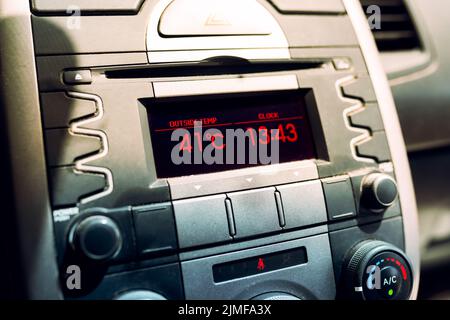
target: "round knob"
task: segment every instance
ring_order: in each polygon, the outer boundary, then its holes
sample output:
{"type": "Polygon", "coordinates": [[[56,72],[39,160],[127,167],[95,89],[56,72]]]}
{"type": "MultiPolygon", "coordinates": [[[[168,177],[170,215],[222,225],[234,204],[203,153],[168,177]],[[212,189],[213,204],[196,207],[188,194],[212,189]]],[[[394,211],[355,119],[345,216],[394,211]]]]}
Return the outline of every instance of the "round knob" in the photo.
{"type": "Polygon", "coordinates": [[[262,300],[269,301],[277,301],[275,300],[282,301],[297,300],[301,300],[301,299],[297,297],[290,294],[285,293],[281,292],[273,292],[269,293],[266,293],[252,298],[252,300],[257,300],[264,301],[262,300]]]}
{"type": "Polygon", "coordinates": [[[92,260],[99,261],[107,260],[113,258],[120,250],[122,246],[122,238],[119,227],[117,225],[112,219],[104,216],[92,216],[83,220],[78,224],[75,227],[71,241],[74,248],[86,257],[92,260]]]}
{"type": "Polygon", "coordinates": [[[361,202],[364,207],[376,213],[383,212],[388,208],[393,205],[398,195],[397,185],[394,179],[388,175],[379,173],[373,173],[365,177],[363,181],[362,186],[361,202]]]}
{"type": "Polygon", "coordinates": [[[159,294],[151,291],[145,290],[132,290],[134,291],[130,291],[120,294],[117,298],[116,296],[115,300],[167,300],[166,298],[159,294]]]}
{"type": "Polygon", "coordinates": [[[357,245],[351,252],[346,262],[344,278],[344,283],[345,297],[367,300],[404,300],[409,299],[413,284],[413,277],[409,261],[401,250],[387,243],[379,241],[368,240],[357,245]]]}

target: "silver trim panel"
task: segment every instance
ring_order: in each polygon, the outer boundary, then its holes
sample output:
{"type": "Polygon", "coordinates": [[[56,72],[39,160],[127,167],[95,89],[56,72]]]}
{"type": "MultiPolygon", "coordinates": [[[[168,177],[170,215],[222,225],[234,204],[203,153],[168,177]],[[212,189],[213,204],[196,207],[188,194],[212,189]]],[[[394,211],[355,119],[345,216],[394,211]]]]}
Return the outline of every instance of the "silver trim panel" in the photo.
{"type": "MultiPolygon", "coordinates": [[[[189,51],[196,50],[212,50],[208,53],[214,54],[206,58],[217,56],[217,53],[213,50],[257,49],[262,49],[259,56],[273,59],[274,53],[279,53],[278,59],[286,59],[286,57],[290,57],[289,44],[283,31],[275,18],[260,3],[255,0],[246,0],[244,1],[257,2],[253,5],[261,7],[261,11],[267,24],[266,26],[272,33],[268,35],[235,35],[231,36],[171,37],[162,37],[159,31],[160,23],[160,19],[167,7],[171,4],[173,0],[161,0],[154,7],[151,14],[147,30],[146,43],[149,63],[155,60],[151,52],[169,52],[166,54],[171,55],[170,51],[187,51],[184,57],[185,61],[198,61],[199,56],[195,53],[191,56],[189,51]],[[265,56],[267,49],[281,49],[278,51],[268,51],[268,56],[265,56]]],[[[236,6],[236,10],[239,10],[240,2],[245,0],[226,0],[229,5],[236,6]]],[[[252,20],[252,12],[248,12],[248,18],[252,20]]],[[[166,53],[158,53],[159,59],[166,53]]],[[[192,4],[197,7],[197,2],[192,4]]],[[[201,59],[206,59],[203,54],[201,59]]],[[[178,59],[182,59],[179,54],[178,59]]],[[[225,56],[230,54],[229,51],[225,56]]]]}
{"type": "Polygon", "coordinates": [[[155,96],[157,98],[171,97],[188,96],[215,94],[240,93],[253,92],[276,91],[281,90],[295,90],[299,89],[299,86],[296,75],[285,75],[281,76],[259,77],[251,77],[224,79],[180,81],[157,82],[153,83],[155,96]]]}

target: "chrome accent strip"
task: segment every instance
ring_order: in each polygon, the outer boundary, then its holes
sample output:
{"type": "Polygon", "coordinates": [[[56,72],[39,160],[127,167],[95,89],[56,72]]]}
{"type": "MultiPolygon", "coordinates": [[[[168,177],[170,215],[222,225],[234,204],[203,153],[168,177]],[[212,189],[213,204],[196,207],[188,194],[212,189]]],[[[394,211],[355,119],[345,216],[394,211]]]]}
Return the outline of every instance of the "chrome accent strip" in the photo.
{"type": "Polygon", "coordinates": [[[109,151],[108,139],[105,133],[99,130],[84,128],[87,125],[102,119],[104,115],[104,108],[102,100],[98,96],[86,93],[72,92],[67,92],[68,96],[78,99],[90,100],[95,102],[98,111],[94,117],[80,120],[81,121],[76,121],[71,124],[69,130],[73,135],[84,136],[93,136],[101,139],[102,148],[99,153],[86,157],[75,162],[75,171],[82,174],[87,173],[96,174],[100,174],[106,178],[106,187],[104,191],[88,197],[81,199],[80,203],[85,204],[97,200],[106,196],[113,192],[113,176],[110,169],[101,167],[88,165],[88,163],[98,160],[105,157],[109,151]]]}
{"type": "Polygon", "coordinates": [[[354,127],[351,124],[350,119],[350,115],[365,108],[360,100],[354,99],[344,96],[342,89],[346,84],[357,79],[352,75],[347,77],[340,79],[336,82],[336,89],[341,100],[353,104],[352,106],[345,109],[343,113],[345,125],[349,130],[360,134],[360,135],[352,139],[350,143],[351,150],[353,158],[358,161],[362,162],[371,163],[376,163],[373,159],[358,156],[356,149],[357,146],[371,140],[370,131],[366,129],[354,127]]]}
{"type": "Polygon", "coordinates": [[[180,81],[155,82],[153,85],[156,98],[199,95],[216,94],[241,93],[250,92],[276,91],[283,90],[295,90],[299,89],[299,86],[296,75],[283,75],[282,76],[252,77],[202,80],[180,81]]]}
{"type": "Polygon", "coordinates": [[[345,6],[353,25],[372,80],[379,105],[386,132],[399,189],[399,194],[403,215],[403,222],[405,238],[405,251],[412,263],[412,267],[414,272],[414,281],[411,299],[416,299],[418,291],[420,275],[419,228],[416,201],[415,196],[406,149],[394,101],[388,81],[374,40],[368,25],[366,17],[358,0],[343,0],[345,6]]]}

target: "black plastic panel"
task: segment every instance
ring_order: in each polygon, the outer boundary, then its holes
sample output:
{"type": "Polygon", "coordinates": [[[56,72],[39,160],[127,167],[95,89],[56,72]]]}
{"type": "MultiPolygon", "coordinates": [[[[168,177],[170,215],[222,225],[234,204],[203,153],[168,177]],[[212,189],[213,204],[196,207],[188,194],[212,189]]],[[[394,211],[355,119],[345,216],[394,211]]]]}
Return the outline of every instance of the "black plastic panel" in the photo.
{"type": "Polygon", "coordinates": [[[90,299],[107,300],[119,298],[120,295],[135,290],[147,290],[157,293],[166,299],[175,300],[179,300],[184,299],[180,267],[177,263],[135,271],[130,271],[106,276],[100,285],[91,293],[83,297],[83,299],[90,299]]]}

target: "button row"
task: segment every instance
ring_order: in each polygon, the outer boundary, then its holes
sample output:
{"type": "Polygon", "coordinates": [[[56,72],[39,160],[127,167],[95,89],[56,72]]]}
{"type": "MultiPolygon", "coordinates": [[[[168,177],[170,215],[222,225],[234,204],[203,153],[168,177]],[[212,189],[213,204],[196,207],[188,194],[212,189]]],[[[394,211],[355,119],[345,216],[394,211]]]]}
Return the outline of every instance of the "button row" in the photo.
{"type": "MultiPolygon", "coordinates": [[[[214,244],[230,242],[234,240],[321,224],[330,221],[352,218],[356,216],[357,209],[355,205],[351,178],[347,176],[340,176],[326,179],[267,188],[206,197],[176,201],[131,208],[134,229],[134,236],[137,256],[142,259],[175,253],[178,248],[184,249],[214,244]]],[[[118,211],[113,210],[98,213],[110,217],[122,225],[118,211]]],[[[121,228],[127,239],[131,237],[129,233],[133,228],[121,228]]],[[[117,257],[122,260],[126,256],[131,260],[131,255],[124,252],[117,257]]],[[[127,248],[135,244],[128,243],[127,248]]],[[[95,185],[91,180],[88,185],[95,185]]],[[[126,219],[127,214],[121,218],[126,219]]]]}
{"type": "Polygon", "coordinates": [[[234,239],[240,239],[297,228],[327,222],[327,214],[321,181],[308,182],[248,191],[238,192],[215,196],[174,201],[173,205],[180,248],[186,248],[230,241],[234,239]]]}

